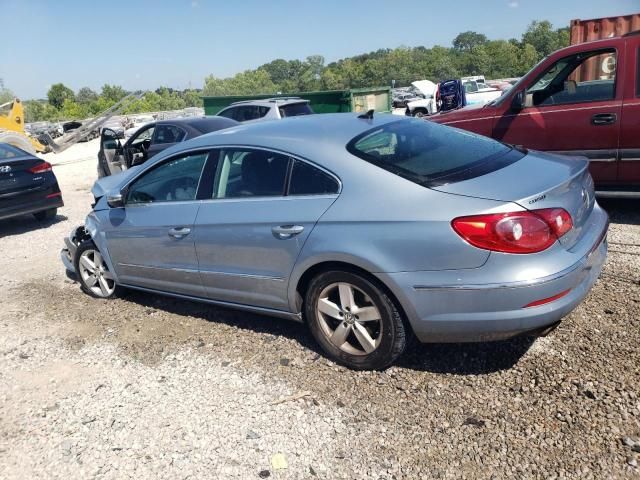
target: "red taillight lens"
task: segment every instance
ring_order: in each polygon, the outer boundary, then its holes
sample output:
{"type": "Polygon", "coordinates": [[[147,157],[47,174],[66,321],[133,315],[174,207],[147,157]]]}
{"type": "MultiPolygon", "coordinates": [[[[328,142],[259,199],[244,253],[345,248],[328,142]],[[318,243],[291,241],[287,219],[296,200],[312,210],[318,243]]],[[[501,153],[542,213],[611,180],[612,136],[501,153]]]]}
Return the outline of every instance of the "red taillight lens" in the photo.
{"type": "Polygon", "coordinates": [[[29,172],[35,174],[47,172],[52,171],[52,165],[49,163],[45,161],[42,162],[29,169],[29,172]]]}
{"type": "Polygon", "coordinates": [[[559,238],[572,228],[572,220],[568,212],[560,208],[461,217],[452,220],[452,227],[461,237],[474,246],[488,250],[509,253],[534,253],[542,251],[549,247],[559,238]]]}

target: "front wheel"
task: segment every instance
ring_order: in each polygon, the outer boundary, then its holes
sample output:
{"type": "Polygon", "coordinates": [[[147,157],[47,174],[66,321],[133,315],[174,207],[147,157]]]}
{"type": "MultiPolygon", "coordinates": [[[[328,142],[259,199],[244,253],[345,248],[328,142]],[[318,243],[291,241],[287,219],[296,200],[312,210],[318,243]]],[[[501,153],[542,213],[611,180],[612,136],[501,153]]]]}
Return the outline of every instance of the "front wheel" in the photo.
{"type": "Polygon", "coordinates": [[[86,241],[77,248],[74,261],[75,270],[82,289],[86,293],[97,298],[111,298],[117,295],[119,288],[116,284],[112,273],[109,269],[98,249],[92,241],[86,241]]]}
{"type": "Polygon", "coordinates": [[[413,113],[413,116],[417,118],[422,118],[428,115],[428,114],[427,110],[421,108],[419,109],[415,109],[413,113]]]}
{"type": "Polygon", "coordinates": [[[404,351],[406,344],[406,333],[401,314],[392,300],[380,286],[360,274],[344,271],[331,271],[320,274],[311,281],[305,297],[305,315],[311,331],[316,340],[327,354],[333,359],[352,369],[363,370],[375,370],[387,368],[404,351]]]}

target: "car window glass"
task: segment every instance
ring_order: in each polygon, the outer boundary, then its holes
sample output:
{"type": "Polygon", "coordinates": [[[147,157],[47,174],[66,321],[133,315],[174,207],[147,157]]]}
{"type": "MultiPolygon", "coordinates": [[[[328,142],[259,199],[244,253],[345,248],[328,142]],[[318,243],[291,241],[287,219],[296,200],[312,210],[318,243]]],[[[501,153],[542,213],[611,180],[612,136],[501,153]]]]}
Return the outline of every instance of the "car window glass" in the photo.
{"type": "Polygon", "coordinates": [[[154,127],[150,127],[145,129],[138,134],[133,142],[137,142],[141,141],[150,140],[152,137],[155,129],[154,127]]]}
{"type": "Polygon", "coordinates": [[[144,174],[132,183],[128,190],[126,204],[151,203],[178,201],[186,201],[195,200],[198,186],[203,168],[207,157],[207,153],[198,153],[173,159],[161,164],[144,174]]]}
{"type": "Polygon", "coordinates": [[[539,106],[610,100],[615,97],[615,86],[617,59],[615,50],[594,52],[582,52],[557,61],[527,89],[526,106],[539,106]]]}
{"type": "Polygon", "coordinates": [[[289,195],[317,195],[338,193],[339,188],[339,184],[333,177],[319,169],[303,161],[296,160],[293,165],[289,188],[289,195]]]}
{"type": "Polygon", "coordinates": [[[176,126],[172,125],[158,125],[156,128],[156,132],[153,143],[156,144],[165,144],[176,143],[180,142],[185,138],[186,132],[180,128],[176,126]]]}
{"type": "Polygon", "coordinates": [[[284,195],[289,158],[285,155],[260,150],[242,149],[230,149],[221,151],[216,183],[217,187],[215,195],[216,198],[231,198],[261,196],[279,196],[284,195]]]}
{"type": "Polygon", "coordinates": [[[9,145],[8,144],[0,143],[0,160],[3,160],[13,158],[20,155],[24,153],[16,149],[9,145]]]}
{"type": "Polygon", "coordinates": [[[236,120],[237,110],[239,110],[235,107],[231,108],[229,108],[222,111],[218,113],[218,116],[222,116],[228,118],[236,120]]]}
{"type": "Polygon", "coordinates": [[[305,102],[295,103],[282,106],[279,110],[281,117],[287,117],[312,114],[314,113],[309,104],[305,102]]]}
{"type": "Polygon", "coordinates": [[[504,144],[488,138],[468,132],[421,120],[409,120],[389,123],[366,132],[352,139],[347,146],[347,150],[354,155],[390,172],[419,184],[427,186],[463,180],[495,170],[522,158],[524,154],[504,144]]]}

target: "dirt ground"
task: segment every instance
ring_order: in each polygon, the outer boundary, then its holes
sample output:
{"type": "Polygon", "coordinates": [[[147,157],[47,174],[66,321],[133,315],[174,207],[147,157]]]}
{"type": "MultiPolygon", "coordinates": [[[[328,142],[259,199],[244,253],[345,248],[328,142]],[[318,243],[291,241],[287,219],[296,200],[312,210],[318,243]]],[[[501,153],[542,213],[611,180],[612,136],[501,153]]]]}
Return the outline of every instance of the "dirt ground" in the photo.
{"type": "Polygon", "coordinates": [[[640,478],[640,201],[603,201],[610,214],[609,257],[602,275],[587,299],[549,337],[472,345],[421,345],[412,347],[400,361],[386,372],[353,372],[326,360],[303,325],[205,305],[134,292],[113,301],[95,300],[82,293],[72,278],[68,278],[58,256],[65,235],[84,220],[92,200],[89,190],[95,178],[97,144],[94,140],[49,158],[60,181],[65,203],[54,222],[42,223],[27,215],[0,223],[0,478],[324,478],[328,479],[505,478],[640,478]]]}

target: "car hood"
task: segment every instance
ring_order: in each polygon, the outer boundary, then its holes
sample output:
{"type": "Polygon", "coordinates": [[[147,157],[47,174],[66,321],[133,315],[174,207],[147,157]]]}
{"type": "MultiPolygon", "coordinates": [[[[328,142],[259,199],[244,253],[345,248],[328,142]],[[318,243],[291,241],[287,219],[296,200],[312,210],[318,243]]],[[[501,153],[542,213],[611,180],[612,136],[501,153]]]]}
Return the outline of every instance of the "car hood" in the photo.
{"type": "Polygon", "coordinates": [[[412,85],[425,95],[425,97],[434,97],[437,87],[435,83],[428,80],[421,80],[412,82],[412,85]]]}
{"type": "Polygon", "coordinates": [[[97,180],[94,184],[91,191],[96,200],[110,192],[118,190],[137,172],[140,166],[134,166],[129,169],[114,175],[107,176],[97,180]]]}

